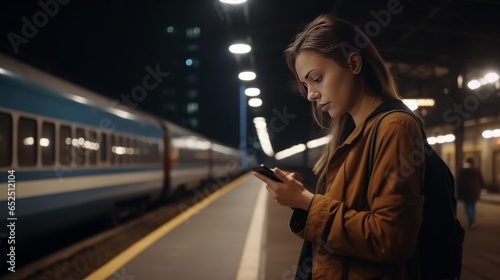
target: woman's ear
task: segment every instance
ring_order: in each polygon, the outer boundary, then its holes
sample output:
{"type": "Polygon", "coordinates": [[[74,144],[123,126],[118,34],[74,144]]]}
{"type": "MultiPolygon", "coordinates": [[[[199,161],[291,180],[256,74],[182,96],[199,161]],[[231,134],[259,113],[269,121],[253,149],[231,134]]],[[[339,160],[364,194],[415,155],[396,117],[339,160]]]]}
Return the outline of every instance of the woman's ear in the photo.
{"type": "Polygon", "coordinates": [[[358,74],[361,72],[362,66],[362,59],[359,53],[355,52],[352,52],[349,56],[348,63],[350,68],[353,73],[354,74],[358,74]]]}

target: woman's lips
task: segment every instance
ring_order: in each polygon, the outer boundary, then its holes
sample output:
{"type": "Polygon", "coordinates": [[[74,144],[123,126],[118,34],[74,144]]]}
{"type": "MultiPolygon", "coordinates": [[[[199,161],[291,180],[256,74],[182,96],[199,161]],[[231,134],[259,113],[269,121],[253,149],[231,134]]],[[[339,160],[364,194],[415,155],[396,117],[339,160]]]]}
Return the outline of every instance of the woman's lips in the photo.
{"type": "Polygon", "coordinates": [[[320,105],[320,109],[323,111],[324,111],[328,110],[329,106],[330,103],[329,102],[322,105],[320,105]]]}

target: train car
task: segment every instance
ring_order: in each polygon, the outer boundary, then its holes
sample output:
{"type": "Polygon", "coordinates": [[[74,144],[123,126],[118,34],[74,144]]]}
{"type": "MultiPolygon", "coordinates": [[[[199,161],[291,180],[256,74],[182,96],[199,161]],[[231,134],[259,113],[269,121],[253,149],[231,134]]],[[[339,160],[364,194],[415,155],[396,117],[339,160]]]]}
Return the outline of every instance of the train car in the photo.
{"type": "MultiPolygon", "coordinates": [[[[500,193],[500,116],[494,117],[487,117],[476,120],[468,120],[464,122],[464,131],[463,156],[464,160],[469,157],[473,158],[476,166],[480,169],[483,176],[486,187],[490,192],[500,193]]],[[[436,151],[443,159],[454,173],[458,164],[455,162],[455,147],[453,129],[452,125],[445,125],[429,128],[427,132],[428,140],[436,151]]],[[[458,163],[459,168],[462,167],[462,163],[458,163]]]]}
{"type": "MultiPolygon", "coordinates": [[[[191,188],[212,176],[213,158],[217,152],[213,143],[202,136],[168,122],[130,108],[119,107],[116,102],[29,66],[4,55],[0,55],[0,165],[1,183],[0,202],[5,211],[0,211],[0,221],[15,218],[16,238],[28,241],[45,237],[55,232],[93,220],[110,216],[118,218],[134,209],[143,209],[156,202],[162,197],[168,197],[179,187],[191,188]]],[[[10,233],[5,226],[0,232],[4,238],[10,233]]],[[[240,156],[231,150],[236,159],[240,156]]]]}
{"type": "MultiPolygon", "coordinates": [[[[474,159],[475,165],[482,173],[486,189],[491,192],[496,193],[500,192],[500,116],[494,116],[473,120],[464,120],[463,159],[470,158],[474,159]]],[[[433,148],[445,162],[449,167],[454,176],[458,167],[461,168],[463,163],[455,163],[455,137],[452,123],[438,126],[426,128],[427,139],[433,148]]],[[[319,157],[324,146],[319,146],[308,150],[306,156],[303,152],[295,154],[282,160],[277,161],[277,166],[304,166],[311,168],[319,157]]]]}
{"type": "Polygon", "coordinates": [[[169,134],[171,146],[166,148],[170,150],[170,173],[170,179],[169,195],[181,192],[189,191],[198,186],[210,180],[222,184],[231,178],[237,175],[241,172],[241,158],[240,151],[223,145],[213,140],[192,132],[172,123],[164,122],[169,134]]]}
{"type": "MultiPolygon", "coordinates": [[[[7,174],[11,169],[15,180],[9,185],[7,175],[0,178],[2,185],[13,189],[13,196],[8,195],[7,190],[0,192],[0,206],[15,200],[15,209],[10,216],[17,217],[16,234],[18,238],[33,234],[43,237],[60,228],[77,224],[113,212],[117,215],[130,204],[143,205],[159,197],[165,181],[161,158],[164,153],[164,131],[157,119],[137,112],[133,113],[111,107],[111,101],[8,58],[2,56],[0,82],[0,116],[1,138],[0,174],[7,174]]],[[[8,211],[0,211],[0,219],[5,220],[8,211]]]]}
{"type": "MultiPolygon", "coordinates": [[[[475,166],[480,169],[485,183],[485,187],[489,192],[496,193],[500,193],[500,116],[491,116],[478,119],[464,121],[463,159],[470,158],[474,158],[475,166]]],[[[455,163],[455,139],[453,123],[426,128],[427,139],[433,148],[446,163],[454,175],[457,169],[462,167],[462,163],[455,163]]],[[[279,166],[283,168],[305,168],[311,170],[323,151],[324,145],[327,141],[327,138],[321,138],[307,143],[308,149],[288,156],[279,160],[267,160],[269,166],[279,166]]]]}

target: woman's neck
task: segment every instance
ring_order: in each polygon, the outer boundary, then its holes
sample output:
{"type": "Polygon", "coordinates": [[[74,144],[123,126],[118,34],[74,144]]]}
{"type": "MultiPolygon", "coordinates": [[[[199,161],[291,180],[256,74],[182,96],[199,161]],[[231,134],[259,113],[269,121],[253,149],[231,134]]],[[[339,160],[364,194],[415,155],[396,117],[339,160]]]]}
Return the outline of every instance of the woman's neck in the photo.
{"type": "Polygon", "coordinates": [[[354,120],[356,126],[363,123],[368,116],[382,103],[382,99],[373,95],[372,93],[365,92],[360,95],[358,99],[355,103],[353,107],[349,112],[354,120]]]}

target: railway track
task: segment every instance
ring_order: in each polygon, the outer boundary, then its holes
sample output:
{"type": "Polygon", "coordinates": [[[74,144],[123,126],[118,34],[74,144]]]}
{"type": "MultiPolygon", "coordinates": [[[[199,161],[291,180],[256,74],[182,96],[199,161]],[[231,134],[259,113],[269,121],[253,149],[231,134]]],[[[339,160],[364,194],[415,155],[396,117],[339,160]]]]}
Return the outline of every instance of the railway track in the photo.
{"type": "MultiPolygon", "coordinates": [[[[201,191],[196,191],[184,194],[145,214],[134,219],[119,225],[113,228],[109,228],[75,243],[65,248],[49,254],[18,269],[13,273],[4,274],[0,278],[2,280],[55,280],[59,279],[70,280],[80,280],[99,268],[123,251],[142,238],[166,222],[177,216],[189,207],[198,202],[208,194],[205,189],[202,196],[200,196],[201,191]]],[[[212,189],[207,191],[211,193],[216,189],[212,189]]]]}

